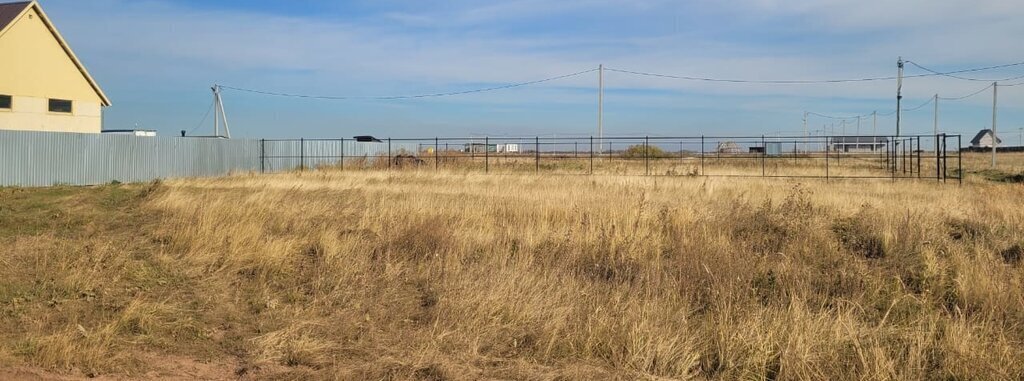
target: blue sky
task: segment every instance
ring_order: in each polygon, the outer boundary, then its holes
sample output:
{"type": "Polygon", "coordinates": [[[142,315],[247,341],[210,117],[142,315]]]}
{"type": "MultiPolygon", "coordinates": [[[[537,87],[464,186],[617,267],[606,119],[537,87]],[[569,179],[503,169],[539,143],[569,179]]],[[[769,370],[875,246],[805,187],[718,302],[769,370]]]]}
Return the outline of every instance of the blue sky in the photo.
{"type": "MultiPolygon", "coordinates": [[[[939,71],[1024,61],[1018,38],[1024,35],[1024,8],[1012,1],[976,0],[882,2],[858,0],[735,0],[731,1],[595,0],[444,1],[362,0],[352,1],[42,0],[44,8],[115,104],[106,111],[106,128],[148,127],[168,136],[196,128],[210,104],[212,84],[291,93],[354,96],[399,95],[455,91],[535,80],[605,66],[623,69],[681,75],[757,79],[820,79],[895,75],[895,58],[901,55],[939,71]]],[[[389,101],[333,101],[270,97],[227,90],[224,95],[233,134],[246,137],[345,137],[360,134],[400,137],[495,135],[595,134],[597,119],[597,74],[589,73],[578,77],[501,91],[442,98],[389,101]]],[[[842,116],[894,110],[895,82],[812,85],[750,85],[694,82],[641,77],[606,72],[605,129],[608,135],[670,135],[799,133],[804,110],[842,116]]],[[[941,103],[940,124],[944,131],[969,134],[991,124],[991,93],[961,101],[941,103]]],[[[919,104],[936,93],[948,97],[965,95],[987,84],[939,77],[908,79],[904,89],[908,108],[919,104]]],[[[1024,85],[1000,90],[1000,130],[1017,132],[1024,124],[1024,85]]],[[[931,132],[931,106],[906,114],[906,132],[931,132]]],[[[1024,74],[1024,67],[970,74],[978,78],[998,78],[1024,74]]],[[[895,122],[892,117],[878,117],[878,133],[891,133],[895,122]]],[[[808,121],[811,131],[837,121],[813,117],[808,121]]],[[[197,133],[212,130],[212,121],[206,120],[197,133]]],[[[871,121],[863,120],[861,133],[870,133],[871,121]]],[[[907,74],[923,73],[910,67],[907,74]]]]}

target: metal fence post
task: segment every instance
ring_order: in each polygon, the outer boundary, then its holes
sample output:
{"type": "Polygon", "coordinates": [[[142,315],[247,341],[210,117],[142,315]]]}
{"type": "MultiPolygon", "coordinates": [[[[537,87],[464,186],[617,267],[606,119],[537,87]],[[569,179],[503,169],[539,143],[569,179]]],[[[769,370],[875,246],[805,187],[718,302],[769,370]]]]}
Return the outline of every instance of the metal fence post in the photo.
{"type": "Polygon", "coordinates": [[[540,150],[539,147],[539,136],[538,136],[536,137],[535,138],[535,169],[538,173],[539,171],[540,150]]]}
{"type": "Polygon", "coordinates": [[[915,152],[917,159],[917,173],[919,180],[921,177],[921,142],[920,137],[916,137],[917,143],[917,148],[915,152]]]}
{"type": "Polygon", "coordinates": [[[485,173],[489,173],[489,136],[485,136],[485,143],[484,147],[485,153],[485,173]]]}
{"type": "Polygon", "coordinates": [[[440,152],[439,145],[439,138],[435,137],[434,153],[435,161],[435,171],[439,169],[439,150],[440,152]]]}
{"type": "Polygon", "coordinates": [[[589,149],[590,163],[589,174],[593,175],[594,154],[594,141],[593,136],[590,136],[590,151],[589,149]]]}
{"type": "Polygon", "coordinates": [[[824,149],[825,157],[825,165],[826,163],[825,174],[826,182],[828,182],[830,173],[829,163],[830,139],[827,135],[825,138],[825,151],[824,149]]]}
{"type": "Polygon", "coordinates": [[[392,152],[391,139],[389,136],[387,145],[388,149],[388,165],[389,171],[392,167],[392,152]]]}
{"type": "Polygon", "coordinates": [[[260,167],[261,173],[265,173],[265,163],[266,159],[265,148],[265,139],[260,139],[260,167]]]}
{"type": "Polygon", "coordinates": [[[943,182],[945,183],[948,178],[948,172],[947,159],[948,155],[947,153],[948,149],[946,135],[942,133],[943,137],[942,150],[942,154],[943,158],[942,163],[943,168],[942,172],[943,182]]]}
{"type": "Polygon", "coordinates": [[[893,160],[892,164],[891,177],[893,181],[895,181],[896,175],[897,170],[898,172],[899,164],[898,151],[899,143],[897,137],[893,138],[894,143],[892,149],[892,160],[893,160]]]}
{"type": "Polygon", "coordinates": [[[701,176],[706,176],[705,167],[705,138],[703,134],[701,137],[701,154],[700,159],[701,171],[701,176]]]}
{"type": "Polygon", "coordinates": [[[649,161],[649,136],[645,136],[644,147],[644,151],[645,171],[645,175],[649,176],[650,174],[649,161]]]}
{"type": "Polygon", "coordinates": [[[300,172],[304,171],[305,167],[304,162],[304,138],[300,138],[300,172]]]}
{"type": "Polygon", "coordinates": [[[962,166],[962,149],[961,135],[957,135],[957,141],[958,143],[956,147],[958,155],[957,161],[958,171],[958,185],[962,185],[964,177],[962,166]]]}
{"type": "Polygon", "coordinates": [[[765,137],[766,136],[762,135],[762,144],[761,148],[762,158],[762,177],[766,177],[766,153],[767,149],[766,144],[765,137]]]}

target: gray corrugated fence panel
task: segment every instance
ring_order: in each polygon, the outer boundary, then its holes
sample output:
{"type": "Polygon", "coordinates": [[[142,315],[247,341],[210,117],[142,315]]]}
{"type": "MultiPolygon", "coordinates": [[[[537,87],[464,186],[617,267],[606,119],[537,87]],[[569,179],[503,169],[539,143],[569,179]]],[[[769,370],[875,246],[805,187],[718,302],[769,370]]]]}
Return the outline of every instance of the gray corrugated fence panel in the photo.
{"type": "Polygon", "coordinates": [[[189,138],[145,137],[113,135],[18,131],[0,131],[0,186],[47,186],[56,184],[89,185],[108,183],[112,181],[141,182],[164,178],[219,176],[235,172],[259,171],[259,141],[242,139],[233,140],[189,138]]]}

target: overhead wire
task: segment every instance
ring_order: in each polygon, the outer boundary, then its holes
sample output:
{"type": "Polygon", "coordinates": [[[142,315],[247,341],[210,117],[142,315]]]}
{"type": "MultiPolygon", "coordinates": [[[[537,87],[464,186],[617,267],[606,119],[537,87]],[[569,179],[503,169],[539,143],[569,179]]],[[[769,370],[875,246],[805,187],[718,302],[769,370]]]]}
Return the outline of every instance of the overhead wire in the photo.
{"type": "Polygon", "coordinates": [[[871,112],[870,114],[860,115],[845,117],[841,117],[837,116],[827,115],[815,112],[807,112],[808,115],[813,115],[829,119],[842,120],[854,120],[858,118],[862,118],[872,116],[871,112]]]}
{"type": "Polygon", "coordinates": [[[990,84],[989,85],[974,92],[960,97],[953,97],[949,98],[945,97],[937,97],[941,100],[949,100],[953,101],[966,99],[972,97],[981,93],[993,87],[993,86],[994,85],[990,84]]]}
{"type": "Polygon", "coordinates": [[[1024,78],[1024,75],[1017,76],[999,79],[983,79],[967,77],[955,75],[955,72],[950,72],[946,73],[937,71],[923,66],[913,61],[907,60],[905,62],[926,71],[938,76],[944,76],[957,79],[970,81],[989,82],[1010,81],[1019,79],[1024,78]]]}
{"type": "MultiPolygon", "coordinates": [[[[634,75],[674,79],[694,81],[755,84],[820,84],[839,83],[885,81],[895,80],[899,78],[898,76],[889,76],[854,78],[814,80],[753,80],[745,79],[704,77],[681,75],[676,75],[629,70],[606,67],[604,70],[634,75]]],[[[924,74],[906,75],[902,78],[915,78],[937,76],[951,76],[958,74],[990,70],[1024,65],[1024,62],[1015,62],[1013,63],[957,70],[946,72],[939,72],[921,67],[930,73],[924,74]]],[[[1024,76],[1010,78],[1004,80],[1010,80],[1024,78],[1024,76]]],[[[915,66],[920,66],[913,62],[915,66]]]]}
{"type": "Polygon", "coordinates": [[[912,108],[906,109],[902,109],[903,112],[910,112],[915,111],[924,107],[930,104],[934,101],[934,98],[930,98],[925,102],[918,106],[912,108]]]}
{"type": "Polygon", "coordinates": [[[894,80],[898,77],[876,77],[845,79],[813,80],[756,80],[715,78],[665,74],[610,68],[606,68],[603,70],[614,72],[643,76],[685,80],[696,81],[734,83],[763,84],[818,84],[833,83],[862,82],[886,80],[894,80]]]}
{"type": "MultiPolygon", "coordinates": [[[[600,70],[598,67],[586,70],[532,81],[482,88],[459,91],[406,95],[380,96],[338,96],[316,95],[281,92],[221,85],[225,89],[271,96],[331,100],[394,100],[444,97],[495,91],[543,83],[581,75],[600,70]]],[[[634,75],[694,81],[757,84],[818,84],[864,82],[895,80],[899,77],[891,76],[814,80],[756,80],[675,75],[620,69],[605,67],[607,71],[634,75]]],[[[1024,62],[1020,62],[983,67],[965,69],[946,72],[939,72],[928,69],[911,61],[907,61],[930,73],[905,76],[903,78],[910,78],[934,76],[950,76],[963,79],[970,79],[966,77],[954,76],[956,74],[989,70],[1008,67],[1024,65],[1024,62]]],[[[1005,80],[1024,78],[1021,76],[1005,80]]]]}
{"type": "MultiPolygon", "coordinates": [[[[878,112],[870,113],[848,117],[840,117],[829,115],[822,114],[814,112],[806,112],[810,115],[814,115],[830,119],[841,120],[854,120],[858,118],[858,117],[862,118],[874,116],[889,116],[893,115],[897,112],[893,110],[886,112],[878,112]]],[[[902,111],[905,112],[910,112],[918,110],[926,106],[935,100],[933,98],[929,98],[929,100],[918,106],[910,108],[903,108],[902,111]]]]}
{"type": "Polygon", "coordinates": [[[311,95],[277,92],[250,89],[223,85],[220,86],[226,89],[272,96],[330,100],[390,100],[413,99],[430,98],[452,96],[486,92],[501,90],[531,85],[563,79],[593,72],[600,69],[594,68],[588,70],[537,80],[484,88],[450,92],[391,96],[329,96],[311,95]]]}
{"type": "Polygon", "coordinates": [[[199,129],[206,121],[210,113],[213,109],[216,103],[217,102],[213,101],[210,106],[207,110],[202,119],[194,128],[187,133],[187,135],[192,135],[192,133],[199,129]]]}

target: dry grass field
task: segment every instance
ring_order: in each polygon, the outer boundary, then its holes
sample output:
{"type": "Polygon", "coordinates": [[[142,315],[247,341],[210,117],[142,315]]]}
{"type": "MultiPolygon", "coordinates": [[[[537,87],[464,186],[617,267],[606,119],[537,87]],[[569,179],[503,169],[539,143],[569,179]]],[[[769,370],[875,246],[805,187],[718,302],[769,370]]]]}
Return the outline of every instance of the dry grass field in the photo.
{"type": "Polygon", "coordinates": [[[11,379],[198,379],[478,380],[491,379],[933,380],[938,379],[1016,380],[1024,376],[1024,186],[986,180],[978,169],[963,186],[925,181],[840,181],[682,177],[572,176],[414,171],[320,171],[79,188],[0,189],[0,378],[11,379]]]}

